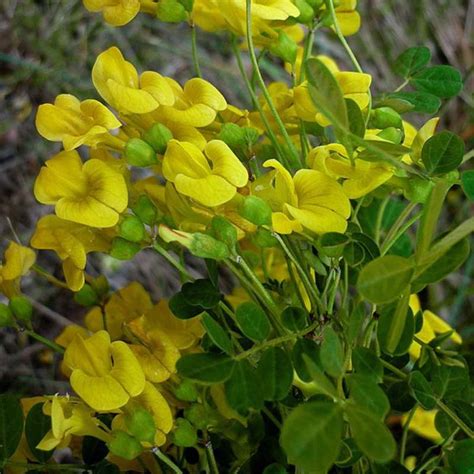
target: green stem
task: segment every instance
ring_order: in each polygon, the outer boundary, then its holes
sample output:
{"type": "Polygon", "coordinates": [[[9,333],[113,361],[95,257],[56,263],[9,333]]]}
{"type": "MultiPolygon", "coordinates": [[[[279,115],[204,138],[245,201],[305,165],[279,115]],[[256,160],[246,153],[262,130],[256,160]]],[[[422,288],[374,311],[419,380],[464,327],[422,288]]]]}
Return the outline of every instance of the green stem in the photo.
{"type": "Polygon", "coordinates": [[[263,406],[262,411],[279,430],[283,429],[282,428],[282,424],[273,414],[267,407],[264,407],[263,406]]]}
{"type": "Polygon", "coordinates": [[[180,272],[181,276],[182,276],[191,281],[195,280],[190,274],[186,268],[176,259],[171,256],[167,250],[162,247],[159,243],[155,241],[152,246],[155,251],[165,258],[165,260],[169,263],[180,272]]]}
{"type": "Polygon", "coordinates": [[[69,290],[69,289],[68,285],[64,282],[58,279],[52,275],[47,271],[38,265],[36,264],[32,266],[32,270],[36,272],[39,275],[43,277],[49,282],[61,288],[69,290]]]}
{"type": "Polygon", "coordinates": [[[418,406],[417,402],[410,411],[407,419],[405,424],[404,424],[401,442],[400,457],[400,462],[403,466],[405,457],[406,449],[406,445],[408,436],[409,426],[418,407],[418,406]]]}
{"type": "Polygon", "coordinates": [[[64,349],[63,347],[48,339],[38,334],[34,331],[29,329],[24,329],[23,332],[34,339],[48,347],[52,350],[58,353],[63,354],[65,350],[64,349]]]}
{"type": "Polygon", "coordinates": [[[160,450],[158,447],[155,447],[151,450],[156,457],[165,464],[174,472],[177,474],[181,474],[184,472],[174,463],[162,452],[160,450]]]}
{"type": "Polygon", "coordinates": [[[210,473],[213,474],[219,474],[219,470],[214,453],[211,440],[209,439],[208,439],[205,444],[206,451],[209,465],[210,473]]]}
{"type": "Polygon", "coordinates": [[[389,239],[385,239],[385,240],[381,248],[381,256],[385,255],[390,249],[407,230],[421,217],[422,213],[421,211],[413,216],[396,231],[395,235],[389,239]]]}
{"type": "Polygon", "coordinates": [[[294,144],[289,136],[285,126],[278,113],[266,86],[259,67],[253,42],[252,31],[251,0],[246,0],[246,22],[247,30],[246,32],[248,49],[250,58],[258,84],[266,101],[272,115],[279,129],[281,134],[285,141],[289,151],[292,155],[294,164],[299,165],[300,169],[302,166],[299,154],[294,144]]]}
{"type": "Polygon", "coordinates": [[[378,245],[380,240],[380,236],[382,227],[383,219],[386,208],[390,201],[390,195],[385,198],[382,201],[379,207],[377,214],[374,237],[377,244],[378,245]]]}
{"type": "Polygon", "coordinates": [[[202,78],[202,75],[200,67],[198,54],[197,47],[196,28],[195,25],[191,25],[191,29],[192,49],[192,58],[195,71],[197,77],[202,78]]]}

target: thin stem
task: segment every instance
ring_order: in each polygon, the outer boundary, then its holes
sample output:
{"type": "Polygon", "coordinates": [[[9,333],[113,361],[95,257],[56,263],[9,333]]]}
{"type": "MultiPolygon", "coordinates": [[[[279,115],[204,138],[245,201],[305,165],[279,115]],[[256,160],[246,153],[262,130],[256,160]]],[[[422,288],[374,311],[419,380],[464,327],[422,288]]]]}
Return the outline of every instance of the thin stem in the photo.
{"type": "Polygon", "coordinates": [[[266,101],[272,115],[279,129],[281,134],[285,141],[289,151],[293,157],[294,164],[299,164],[300,168],[302,166],[299,154],[294,144],[289,136],[285,126],[280,117],[277,111],[260,71],[253,42],[252,31],[251,0],[246,0],[246,22],[247,30],[246,32],[249,54],[256,78],[258,84],[266,101]]]}
{"type": "Polygon", "coordinates": [[[381,251],[382,255],[389,249],[391,245],[395,242],[394,237],[411,213],[416,207],[418,203],[410,203],[401,213],[388,232],[381,247],[381,251]]]}
{"type": "Polygon", "coordinates": [[[181,474],[184,472],[174,463],[162,452],[160,450],[158,447],[155,447],[151,450],[155,456],[169,467],[170,467],[171,470],[177,474],[181,474]]]}
{"type": "Polygon", "coordinates": [[[375,229],[375,233],[374,237],[377,244],[379,244],[380,239],[380,235],[382,227],[385,210],[390,201],[390,195],[383,199],[379,207],[377,214],[375,229]]]}
{"type": "Polygon", "coordinates": [[[58,279],[41,267],[36,264],[32,266],[32,270],[36,272],[39,275],[43,277],[49,282],[61,288],[63,288],[69,290],[69,288],[66,283],[58,279]]]}
{"type": "Polygon", "coordinates": [[[153,244],[152,248],[156,251],[162,256],[175,268],[179,271],[182,276],[191,281],[195,279],[190,274],[186,268],[176,259],[171,256],[168,251],[163,248],[160,244],[155,241],[153,244]]]}
{"type": "Polygon", "coordinates": [[[211,474],[219,474],[219,471],[217,463],[215,457],[213,449],[211,440],[209,439],[208,439],[205,444],[208,460],[210,471],[211,474]]]}
{"type": "Polygon", "coordinates": [[[400,453],[400,462],[403,466],[405,457],[406,449],[406,445],[408,436],[409,426],[418,407],[418,406],[417,402],[412,408],[410,411],[406,421],[403,427],[403,431],[402,435],[400,453]]]}
{"type": "Polygon", "coordinates": [[[472,439],[474,438],[474,431],[469,428],[464,422],[464,421],[459,418],[457,414],[453,411],[446,405],[441,400],[437,400],[437,404],[439,408],[455,422],[464,433],[472,439]]]}
{"type": "Polygon", "coordinates": [[[46,346],[52,350],[58,353],[63,354],[65,351],[63,347],[48,339],[38,334],[34,331],[29,329],[24,329],[23,332],[34,339],[46,346]]]}
{"type": "Polygon", "coordinates": [[[381,254],[383,257],[390,249],[398,240],[422,215],[422,211],[420,211],[411,218],[404,224],[400,228],[392,238],[385,244],[385,240],[383,247],[382,245],[381,254]]]}
{"type": "Polygon", "coordinates": [[[194,24],[191,25],[191,26],[192,53],[192,58],[195,71],[197,77],[202,78],[202,75],[199,62],[199,58],[197,48],[196,28],[194,24]]]}
{"type": "Polygon", "coordinates": [[[398,86],[394,91],[395,93],[400,91],[409,84],[409,79],[406,79],[403,83],[398,86]]]}
{"type": "Polygon", "coordinates": [[[283,429],[282,428],[282,424],[273,414],[268,408],[264,406],[262,409],[262,411],[279,430],[283,429]]]}

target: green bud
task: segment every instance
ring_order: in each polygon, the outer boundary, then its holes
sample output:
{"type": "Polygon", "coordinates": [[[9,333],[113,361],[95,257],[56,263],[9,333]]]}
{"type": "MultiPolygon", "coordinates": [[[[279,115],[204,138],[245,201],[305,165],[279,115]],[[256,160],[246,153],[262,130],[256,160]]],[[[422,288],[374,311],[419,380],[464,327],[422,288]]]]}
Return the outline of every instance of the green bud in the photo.
{"type": "Polygon", "coordinates": [[[402,119],[400,115],[393,109],[389,107],[380,107],[372,111],[369,125],[371,128],[384,129],[391,127],[402,129],[403,128],[402,119]]]}
{"type": "Polygon", "coordinates": [[[268,203],[267,203],[262,199],[256,196],[247,196],[243,201],[241,205],[239,210],[239,214],[247,220],[256,225],[271,225],[272,219],[272,210],[268,203]]]}
{"type": "Polygon", "coordinates": [[[184,414],[187,420],[191,423],[198,429],[205,429],[210,423],[210,414],[208,410],[204,406],[200,404],[194,404],[187,408],[186,407],[184,414]]]}
{"type": "Polygon", "coordinates": [[[140,242],[144,240],[146,233],[144,225],[140,219],[136,216],[129,215],[129,216],[124,217],[119,226],[119,234],[122,238],[127,240],[131,242],[140,242]]]}
{"type": "Polygon", "coordinates": [[[233,123],[225,123],[222,127],[219,133],[218,138],[226,143],[230,148],[234,149],[246,146],[246,138],[245,133],[243,128],[233,123]]]}
{"type": "Polygon", "coordinates": [[[131,165],[139,167],[145,167],[153,165],[158,163],[156,153],[152,146],[145,141],[139,138],[131,138],[127,143],[125,147],[124,154],[127,162],[131,165]]]}
{"type": "Polygon", "coordinates": [[[14,321],[12,313],[10,309],[6,304],[0,303],[0,328],[9,327],[13,326],[14,325],[14,321]]]}
{"type": "Polygon", "coordinates": [[[395,144],[401,144],[404,138],[404,132],[400,129],[392,127],[390,127],[383,130],[376,135],[395,144]]]}
{"type": "Polygon", "coordinates": [[[33,313],[33,308],[30,302],[26,297],[22,296],[15,296],[10,299],[9,304],[9,308],[15,317],[19,320],[23,322],[28,323],[31,321],[33,313]]]}
{"type": "Polygon", "coordinates": [[[333,25],[333,19],[330,11],[326,10],[324,10],[321,15],[320,18],[320,22],[322,26],[329,27],[333,25]]]}
{"type": "Polygon", "coordinates": [[[299,10],[301,14],[297,17],[297,21],[304,24],[308,24],[312,22],[313,19],[315,14],[313,9],[308,0],[295,0],[295,4],[299,10]]]}
{"type": "Polygon", "coordinates": [[[79,291],[75,293],[74,298],[75,302],[83,306],[87,307],[92,306],[97,304],[99,300],[98,296],[96,292],[92,286],[86,283],[79,291]]]}
{"type": "Polygon", "coordinates": [[[110,252],[110,256],[117,259],[122,260],[129,260],[133,258],[135,254],[139,252],[141,248],[139,244],[126,240],[120,237],[115,237],[112,242],[112,246],[110,252]]]}
{"type": "Polygon", "coordinates": [[[217,239],[221,242],[225,243],[230,249],[234,248],[237,242],[237,231],[234,225],[231,224],[227,219],[222,216],[214,216],[210,224],[211,235],[217,239]]]}
{"type": "Polygon", "coordinates": [[[107,295],[110,289],[110,286],[106,276],[102,275],[100,275],[100,276],[94,279],[91,284],[96,293],[99,297],[103,297],[107,295]]]}
{"type": "Polygon", "coordinates": [[[324,0],[306,0],[306,1],[315,11],[319,9],[324,3],[324,0]]]}
{"type": "Polygon", "coordinates": [[[185,8],[187,12],[192,12],[193,6],[194,4],[194,0],[178,0],[184,7],[185,8]]]}
{"type": "Polygon", "coordinates": [[[167,146],[168,142],[173,138],[172,132],[164,125],[160,123],[155,123],[143,136],[143,140],[144,140],[150,145],[151,145],[156,152],[162,155],[165,153],[167,146]]]}
{"type": "Polygon", "coordinates": [[[119,430],[114,432],[112,440],[108,443],[108,447],[110,452],[120,457],[128,460],[132,460],[139,456],[142,453],[143,449],[139,441],[124,431],[119,430]]]}
{"type": "Polygon", "coordinates": [[[420,203],[424,204],[427,200],[429,196],[434,185],[434,182],[421,178],[412,176],[405,179],[405,187],[404,194],[407,199],[414,203],[420,203]]]}
{"type": "Polygon", "coordinates": [[[162,0],[158,3],[157,10],[157,18],[164,22],[173,23],[178,23],[187,20],[187,14],[185,6],[177,0],[162,0]]]}
{"type": "Polygon", "coordinates": [[[259,227],[256,232],[252,236],[252,240],[255,245],[262,248],[266,248],[278,246],[278,241],[272,234],[269,230],[259,227]]]}
{"type": "Polygon", "coordinates": [[[127,414],[125,421],[127,428],[132,435],[138,440],[144,442],[154,443],[155,436],[156,432],[156,428],[154,420],[152,415],[148,411],[143,408],[139,408],[132,413],[127,414]]]}
{"type": "Polygon", "coordinates": [[[197,400],[199,395],[196,389],[194,384],[189,380],[183,380],[175,389],[174,394],[179,400],[191,402],[197,400]]]}
{"type": "Polygon", "coordinates": [[[157,209],[155,205],[151,199],[146,195],[141,195],[136,202],[132,207],[133,212],[139,217],[142,222],[148,225],[152,225],[155,223],[157,216],[157,209]]]}
{"type": "Polygon", "coordinates": [[[284,61],[289,63],[294,64],[296,60],[298,47],[296,42],[282,30],[279,31],[278,41],[270,47],[270,52],[284,61]]]}
{"type": "Polygon", "coordinates": [[[177,446],[185,447],[189,447],[194,446],[197,442],[197,435],[196,430],[189,421],[183,418],[177,418],[175,424],[176,426],[173,435],[173,443],[177,446]]]}

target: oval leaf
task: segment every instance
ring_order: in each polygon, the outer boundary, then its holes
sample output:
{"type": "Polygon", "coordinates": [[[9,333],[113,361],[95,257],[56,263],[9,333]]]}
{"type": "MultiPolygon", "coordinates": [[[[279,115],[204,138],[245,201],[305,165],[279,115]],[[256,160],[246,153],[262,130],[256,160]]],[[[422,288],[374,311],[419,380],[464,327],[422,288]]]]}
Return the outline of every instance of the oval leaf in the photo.
{"type": "Polygon", "coordinates": [[[43,403],[36,403],[30,410],[26,418],[25,427],[25,434],[28,445],[32,453],[37,460],[44,463],[50,458],[54,450],[48,451],[36,449],[36,447],[42,439],[51,428],[51,417],[44,414],[43,411],[43,403]]]}
{"type": "Polygon", "coordinates": [[[181,376],[201,382],[210,384],[217,383],[222,383],[230,377],[234,366],[234,362],[230,357],[221,354],[205,353],[199,353],[195,354],[186,354],[179,359],[176,366],[178,372],[181,376]]]}
{"type": "Polygon", "coordinates": [[[344,369],[344,351],[340,340],[336,332],[329,326],[324,332],[324,338],[321,345],[320,356],[321,362],[324,369],[328,374],[334,377],[337,377],[341,375],[344,369]]]}
{"type": "Polygon", "coordinates": [[[290,358],[284,350],[275,346],[265,351],[262,355],[258,365],[258,377],[264,400],[270,401],[283,399],[287,395],[293,380],[293,367],[290,358]]]}
{"type": "Polygon", "coordinates": [[[15,396],[8,394],[0,395],[0,465],[11,456],[15,452],[20,441],[23,430],[24,418],[22,408],[20,403],[15,396]]]}
{"type": "Polygon", "coordinates": [[[261,342],[267,338],[270,332],[271,328],[269,321],[265,313],[258,305],[253,302],[245,302],[238,306],[236,312],[236,319],[243,334],[252,340],[261,342]]]}
{"type": "Polygon", "coordinates": [[[232,352],[232,344],[231,340],[226,332],[218,322],[207,313],[204,313],[202,317],[202,323],[207,333],[212,341],[215,345],[226,353],[230,355],[232,352]]]}
{"type": "Polygon", "coordinates": [[[445,99],[456,96],[462,90],[463,86],[462,76],[458,70],[451,66],[445,65],[440,65],[427,68],[422,70],[417,73],[411,78],[410,82],[417,90],[430,93],[440,98],[445,99]]]}
{"type": "Polygon", "coordinates": [[[464,143],[458,136],[448,131],[443,131],[428,139],[424,144],[421,155],[422,160],[428,172],[433,175],[440,175],[445,174],[457,168],[462,162],[465,148],[464,143]]]}
{"type": "Polygon", "coordinates": [[[395,73],[406,78],[407,78],[428,64],[431,58],[431,53],[428,47],[423,46],[419,47],[413,47],[406,50],[396,59],[394,66],[395,73]]]}

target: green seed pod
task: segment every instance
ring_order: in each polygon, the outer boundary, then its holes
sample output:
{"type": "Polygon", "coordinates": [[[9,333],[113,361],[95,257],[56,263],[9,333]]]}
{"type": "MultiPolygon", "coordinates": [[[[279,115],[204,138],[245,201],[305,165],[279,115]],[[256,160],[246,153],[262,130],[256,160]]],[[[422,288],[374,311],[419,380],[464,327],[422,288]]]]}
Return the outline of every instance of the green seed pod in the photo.
{"type": "Polygon", "coordinates": [[[74,298],[75,302],[83,306],[87,307],[92,306],[97,304],[99,300],[98,296],[94,288],[90,285],[86,283],[79,291],[75,293],[74,298]]]}
{"type": "Polygon", "coordinates": [[[0,328],[8,327],[12,327],[14,324],[14,319],[12,313],[10,309],[6,304],[0,303],[0,328]]]}
{"type": "Polygon", "coordinates": [[[129,216],[124,217],[119,226],[119,234],[122,238],[131,242],[135,242],[137,243],[143,241],[146,235],[145,227],[141,220],[136,216],[129,215],[129,216]]]}
{"type": "Polygon", "coordinates": [[[142,453],[143,449],[140,443],[137,439],[125,432],[120,430],[118,430],[113,432],[113,436],[112,440],[108,443],[108,447],[110,452],[120,457],[128,460],[132,460],[139,456],[142,453]]]}
{"type": "Polygon", "coordinates": [[[401,116],[393,109],[389,107],[381,107],[372,111],[370,120],[369,125],[371,128],[384,129],[391,127],[402,129],[403,128],[401,116]]]}
{"type": "Polygon", "coordinates": [[[115,237],[112,242],[112,246],[110,252],[110,256],[117,259],[122,260],[128,260],[134,257],[135,255],[141,248],[139,244],[126,240],[120,237],[115,237]]]}
{"type": "Polygon", "coordinates": [[[237,242],[237,231],[234,225],[233,225],[225,218],[221,216],[215,216],[212,220],[210,224],[210,230],[213,237],[226,244],[230,250],[234,248],[237,242]]]}
{"type": "Polygon", "coordinates": [[[156,428],[154,420],[152,414],[143,408],[141,407],[131,413],[127,414],[125,421],[127,428],[132,435],[138,440],[144,442],[154,443],[155,436],[156,432],[156,428]]]}
{"type": "Polygon", "coordinates": [[[270,48],[271,53],[280,58],[284,61],[289,63],[294,64],[296,60],[298,47],[296,42],[282,30],[279,31],[278,41],[273,45],[270,48]]]}
{"type": "Polygon", "coordinates": [[[152,225],[156,222],[157,216],[157,209],[155,205],[151,199],[146,195],[141,195],[136,202],[132,207],[133,212],[136,214],[143,223],[148,225],[152,225]]]}
{"type": "Polygon", "coordinates": [[[240,207],[239,212],[240,215],[252,223],[256,225],[271,225],[272,219],[272,210],[268,203],[267,203],[262,199],[256,196],[247,196],[243,201],[240,207]]]}
{"type": "Polygon", "coordinates": [[[401,144],[403,140],[404,136],[404,132],[400,129],[392,127],[390,127],[383,130],[376,135],[395,144],[401,144]]]}
{"type": "Polygon", "coordinates": [[[189,249],[192,254],[198,257],[219,260],[227,258],[231,255],[228,247],[223,243],[206,234],[198,233],[194,233],[189,249]]]}
{"type": "Polygon", "coordinates": [[[139,138],[131,138],[127,143],[125,147],[124,154],[127,162],[131,165],[139,167],[145,167],[153,165],[158,163],[156,153],[152,146],[145,141],[139,138]]]}
{"type": "Polygon", "coordinates": [[[151,145],[156,152],[162,155],[165,153],[167,146],[168,142],[173,138],[172,132],[164,125],[160,123],[156,123],[143,135],[143,139],[150,145],[151,145]]]}
{"type": "Polygon", "coordinates": [[[9,303],[9,307],[14,316],[19,320],[25,323],[30,323],[32,318],[33,312],[33,308],[30,302],[26,297],[22,296],[15,296],[10,299],[9,303]]]}

